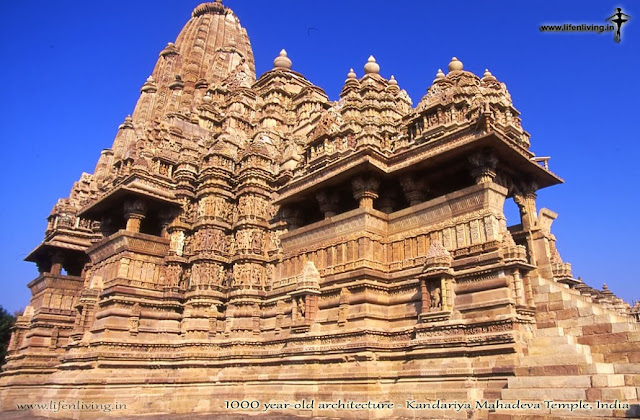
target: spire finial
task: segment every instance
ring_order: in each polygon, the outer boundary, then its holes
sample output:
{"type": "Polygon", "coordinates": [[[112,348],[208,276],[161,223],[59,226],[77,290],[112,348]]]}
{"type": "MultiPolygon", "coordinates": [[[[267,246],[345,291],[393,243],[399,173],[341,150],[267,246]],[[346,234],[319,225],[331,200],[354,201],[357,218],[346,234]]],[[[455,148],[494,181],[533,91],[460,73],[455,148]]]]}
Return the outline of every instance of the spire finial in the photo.
{"type": "Polygon", "coordinates": [[[292,65],[292,61],[288,58],[287,53],[285,49],[282,49],[279,54],[279,56],[274,59],[274,69],[283,69],[287,70],[291,69],[292,65]]]}
{"type": "Polygon", "coordinates": [[[394,75],[391,75],[390,79],[389,80],[389,84],[392,85],[397,86],[398,84],[397,80],[395,79],[394,75]]]}
{"type": "Polygon", "coordinates": [[[449,73],[450,72],[455,71],[459,71],[463,70],[463,63],[456,58],[458,57],[453,57],[450,62],[448,66],[449,73]]]}
{"type": "Polygon", "coordinates": [[[353,68],[352,67],[348,73],[347,78],[348,79],[356,79],[357,77],[357,76],[353,68]]]}
{"type": "Polygon", "coordinates": [[[433,82],[434,83],[445,78],[445,75],[441,69],[438,69],[436,76],[433,82]]]}
{"type": "Polygon", "coordinates": [[[380,67],[376,62],[375,57],[372,55],[368,58],[367,62],[364,67],[365,74],[378,74],[380,69],[380,67]]]}
{"type": "Polygon", "coordinates": [[[192,17],[197,17],[205,14],[224,15],[226,8],[222,5],[222,1],[216,0],[212,2],[211,1],[202,3],[195,8],[192,13],[192,17]]]}

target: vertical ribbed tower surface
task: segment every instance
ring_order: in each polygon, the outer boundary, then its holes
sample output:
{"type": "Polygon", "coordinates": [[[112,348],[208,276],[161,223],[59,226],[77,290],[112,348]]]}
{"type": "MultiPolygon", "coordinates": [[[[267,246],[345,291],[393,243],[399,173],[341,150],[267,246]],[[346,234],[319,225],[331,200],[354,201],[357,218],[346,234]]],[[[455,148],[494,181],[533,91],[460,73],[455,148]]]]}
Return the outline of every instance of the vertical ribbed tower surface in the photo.
{"type": "Polygon", "coordinates": [[[157,118],[168,112],[193,112],[198,103],[197,89],[204,89],[209,84],[219,85],[238,73],[243,73],[251,85],[255,80],[255,66],[250,42],[246,31],[241,25],[234,13],[220,2],[201,3],[194,9],[191,17],[178,36],[175,43],[169,43],[161,53],[148,83],[157,85],[157,98],[152,107],[152,111],[141,115],[137,106],[133,117],[136,122],[138,117],[142,119],[157,118]],[[170,103],[171,92],[176,89],[182,89],[181,98],[175,103],[170,103]]]}
{"type": "Polygon", "coordinates": [[[9,411],[24,403],[82,402],[86,409],[41,407],[23,413],[65,418],[200,413],[258,415],[272,402],[271,415],[334,418],[511,418],[535,414],[549,418],[637,416],[640,379],[640,306],[631,308],[605,287],[598,291],[572,276],[571,265],[561,259],[551,227],[557,213],[536,207],[537,190],[563,182],[548,168],[548,158],[536,156],[506,87],[488,70],[480,77],[464,69],[463,62],[453,57],[445,74],[441,69],[416,107],[394,77],[384,78],[373,55],[359,73],[351,68],[335,103],[297,71],[284,49],[274,60],[273,69],[257,78],[248,34],[232,11],[218,1],[199,4],[175,41],[161,50],[155,69],[143,85],[134,111],[120,126],[112,147],[101,152],[94,174],[84,174],[52,209],[43,241],[25,259],[38,264],[39,276],[29,284],[33,297],[15,326],[0,380],[0,410],[9,411]],[[621,403],[595,409],[550,411],[542,401],[621,403]],[[512,198],[520,209],[520,222],[507,227],[503,207],[512,198]],[[293,408],[302,399],[313,406],[293,408]],[[526,408],[512,405],[519,401],[534,404],[526,408]]]}

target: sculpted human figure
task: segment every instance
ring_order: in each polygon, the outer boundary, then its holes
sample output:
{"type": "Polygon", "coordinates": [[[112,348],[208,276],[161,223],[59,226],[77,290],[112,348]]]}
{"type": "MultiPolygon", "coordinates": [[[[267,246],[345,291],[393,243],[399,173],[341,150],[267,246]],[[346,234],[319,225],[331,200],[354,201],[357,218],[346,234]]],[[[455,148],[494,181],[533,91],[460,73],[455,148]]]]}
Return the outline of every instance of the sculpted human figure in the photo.
{"type": "Polygon", "coordinates": [[[256,280],[256,285],[261,286],[265,284],[264,281],[264,270],[260,267],[258,266],[256,270],[255,276],[256,280]]]}
{"type": "Polygon", "coordinates": [[[181,271],[180,267],[175,265],[171,265],[167,267],[166,274],[165,284],[168,286],[173,287],[177,286],[179,283],[181,271]]]}
{"type": "Polygon", "coordinates": [[[260,199],[260,209],[259,214],[261,218],[267,219],[269,218],[268,205],[267,201],[263,199],[260,199]]]}
{"type": "Polygon", "coordinates": [[[203,263],[201,267],[200,280],[200,284],[209,284],[211,280],[210,278],[211,276],[211,269],[210,264],[207,263],[203,263]]]}
{"type": "Polygon", "coordinates": [[[234,255],[236,251],[236,242],[235,238],[231,235],[229,235],[228,238],[229,238],[229,242],[228,251],[229,255],[234,255]]]}
{"type": "Polygon", "coordinates": [[[192,203],[188,202],[186,202],[186,207],[187,205],[185,216],[186,220],[189,221],[193,220],[194,216],[194,206],[192,203]]]}
{"type": "Polygon", "coordinates": [[[201,267],[197,265],[194,265],[191,272],[191,277],[189,280],[189,287],[200,284],[201,267]]]}
{"type": "Polygon", "coordinates": [[[241,217],[245,215],[246,213],[246,197],[242,197],[239,199],[238,206],[238,215],[241,217]]]}
{"type": "Polygon", "coordinates": [[[180,287],[187,288],[190,286],[191,280],[191,269],[192,268],[188,267],[183,271],[181,281],[180,287]]]}
{"type": "Polygon", "coordinates": [[[218,268],[217,279],[217,283],[219,284],[223,284],[225,280],[225,271],[223,266],[221,264],[218,268]]]}
{"type": "Polygon", "coordinates": [[[441,289],[438,287],[433,288],[430,293],[430,299],[431,307],[432,309],[436,309],[441,307],[441,289]]]}
{"type": "Polygon", "coordinates": [[[226,287],[230,287],[233,285],[234,275],[233,271],[230,270],[226,272],[225,281],[224,279],[224,284],[226,287]]]}
{"type": "Polygon", "coordinates": [[[207,229],[204,234],[204,240],[203,249],[207,250],[208,251],[212,249],[213,247],[213,235],[211,231],[212,230],[207,229]]]}
{"type": "Polygon", "coordinates": [[[205,211],[206,216],[214,216],[215,214],[215,201],[212,197],[208,197],[204,199],[206,204],[206,213],[205,211]]]}
{"type": "Polygon", "coordinates": [[[178,256],[182,256],[184,248],[185,242],[185,236],[183,231],[180,231],[175,233],[175,237],[173,234],[172,237],[172,243],[173,241],[172,247],[178,256]]]}
{"type": "Polygon", "coordinates": [[[249,268],[247,267],[243,267],[241,270],[240,279],[240,283],[241,285],[245,285],[248,284],[249,270],[249,268]]]}
{"type": "Polygon", "coordinates": [[[253,233],[253,245],[252,249],[259,251],[262,251],[263,243],[262,232],[259,230],[255,230],[253,233]]]}
{"type": "Polygon", "coordinates": [[[278,232],[271,232],[270,235],[270,250],[275,250],[279,248],[280,244],[279,235],[276,233],[278,232]]]}
{"type": "Polygon", "coordinates": [[[226,200],[222,199],[220,209],[220,218],[225,221],[228,221],[230,210],[230,205],[226,200]]]}
{"type": "Polygon", "coordinates": [[[255,210],[254,212],[255,204],[255,198],[251,195],[247,197],[246,204],[247,208],[246,210],[246,214],[251,218],[255,218],[255,210]]]}
{"type": "Polygon", "coordinates": [[[220,231],[216,229],[213,233],[213,239],[212,243],[213,245],[213,249],[218,251],[222,249],[223,240],[222,235],[220,231]]]}

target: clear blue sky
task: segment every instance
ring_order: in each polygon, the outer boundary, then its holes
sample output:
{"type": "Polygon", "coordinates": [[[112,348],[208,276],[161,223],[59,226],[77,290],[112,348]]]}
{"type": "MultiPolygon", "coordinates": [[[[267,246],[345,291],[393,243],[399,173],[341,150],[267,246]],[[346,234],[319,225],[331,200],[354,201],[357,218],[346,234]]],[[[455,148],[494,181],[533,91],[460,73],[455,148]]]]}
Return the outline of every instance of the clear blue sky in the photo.
{"type": "MultiPolygon", "coordinates": [[[[560,213],[553,227],[562,257],[589,284],[600,288],[603,282],[627,301],[640,298],[640,277],[636,266],[640,231],[638,191],[640,138],[638,134],[640,86],[640,4],[636,2],[617,3],[606,1],[478,1],[470,2],[382,1],[267,1],[227,0],[247,29],[253,46],[258,75],[270,69],[279,50],[286,47],[294,69],[325,90],[331,99],[336,100],[350,66],[361,76],[368,55],[374,54],[385,78],[393,74],[417,105],[439,68],[445,69],[451,57],[456,55],[469,70],[481,75],[487,66],[498,79],[506,83],[531,137],[532,150],[538,155],[551,155],[550,168],[567,182],[539,192],[538,205],[560,213]],[[623,30],[622,43],[614,44],[612,34],[540,34],[538,26],[545,23],[602,23],[618,7],[633,17],[623,30]]],[[[36,266],[21,260],[42,240],[47,216],[58,197],[66,197],[83,170],[91,173],[102,149],[111,146],[118,126],[133,109],[141,86],[151,72],[161,49],[175,38],[199,1],[183,0],[33,1],[0,1],[2,111],[3,203],[0,207],[0,267],[0,304],[12,311],[26,306],[31,295],[25,285],[37,275],[36,266]]]]}

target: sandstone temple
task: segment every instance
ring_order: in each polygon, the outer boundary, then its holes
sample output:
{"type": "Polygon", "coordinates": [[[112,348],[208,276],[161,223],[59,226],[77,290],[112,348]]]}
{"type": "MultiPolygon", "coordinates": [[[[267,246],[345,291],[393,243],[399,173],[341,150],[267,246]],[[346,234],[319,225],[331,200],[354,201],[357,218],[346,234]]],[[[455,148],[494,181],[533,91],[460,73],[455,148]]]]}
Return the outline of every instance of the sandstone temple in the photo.
{"type": "Polygon", "coordinates": [[[271,415],[337,418],[519,418],[531,414],[551,418],[634,417],[640,415],[640,307],[627,304],[605,287],[598,291],[572,275],[571,265],[561,259],[551,228],[557,213],[536,206],[536,191],[563,182],[548,168],[548,158],[536,156],[505,85],[487,70],[481,77],[465,70],[462,62],[453,57],[446,73],[440,70],[416,106],[394,78],[383,78],[373,56],[360,71],[349,70],[337,102],[295,70],[283,49],[271,69],[257,78],[249,37],[234,13],[219,1],[197,6],[176,40],[163,49],[133,111],[119,127],[112,148],[102,150],[93,174],[83,173],[67,197],[54,204],[42,242],[25,259],[36,264],[40,274],[28,284],[33,297],[14,327],[7,361],[0,375],[1,410],[14,412],[17,404],[65,400],[126,405],[123,411],[30,409],[32,415],[85,418],[115,415],[198,413],[260,415],[265,403],[274,404],[271,415]],[[544,401],[590,403],[593,409],[561,410],[545,407],[544,401]],[[514,200],[521,218],[508,227],[504,213],[504,202],[514,200]],[[475,406],[479,403],[540,402],[541,408],[475,406]],[[337,403],[393,403],[378,409],[342,409],[337,403]],[[472,405],[458,410],[435,404],[455,401],[472,405]],[[260,409],[230,406],[244,402],[260,401],[260,409]],[[295,409],[276,407],[275,403],[307,402],[295,409]]]}

